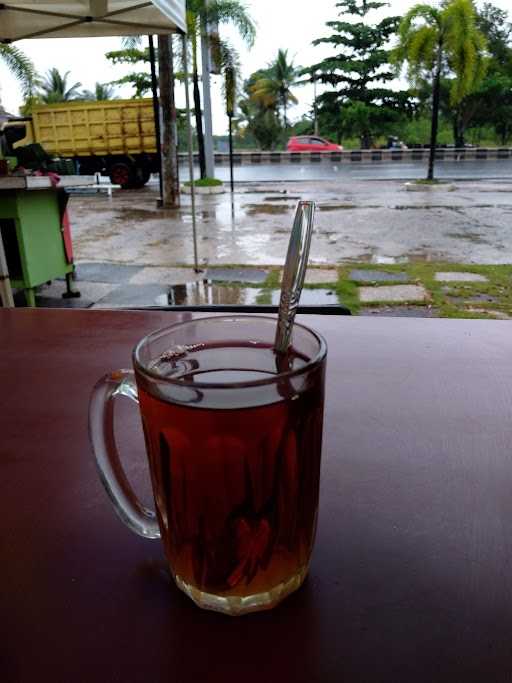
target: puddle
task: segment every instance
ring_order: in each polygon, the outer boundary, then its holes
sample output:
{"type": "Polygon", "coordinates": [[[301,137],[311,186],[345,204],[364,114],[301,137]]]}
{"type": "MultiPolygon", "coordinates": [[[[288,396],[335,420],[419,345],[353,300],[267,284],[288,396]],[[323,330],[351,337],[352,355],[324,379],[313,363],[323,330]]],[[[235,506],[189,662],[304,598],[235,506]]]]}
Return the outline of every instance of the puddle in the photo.
{"type": "Polygon", "coordinates": [[[373,254],[370,259],[371,263],[383,265],[388,265],[403,264],[408,263],[409,260],[407,256],[403,256],[397,257],[375,254],[373,254]]]}
{"type": "Polygon", "coordinates": [[[379,254],[364,254],[357,258],[351,259],[347,259],[347,262],[358,263],[369,263],[379,265],[400,265],[410,263],[439,262],[447,260],[445,255],[439,252],[423,251],[415,251],[399,256],[391,256],[379,254]]]}
{"type": "MultiPolygon", "coordinates": [[[[252,305],[263,303],[278,305],[280,298],[280,289],[271,290],[256,288],[219,285],[207,280],[203,281],[170,286],[167,293],[162,293],[155,297],[154,304],[159,306],[176,305],[201,305],[205,304],[252,305]]],[[[300,301],[304,305],[315,305],[338,304],[338,299],[336,293],[333,289],[321,288],[323,289],[304,289],[300,301]]]]}
{"type": "Polygon", "coordinates": [[[246,211],[247,215],[251,216],[259,214],[270,215],[278,215],[288,213],[293,208],[289,206],[277,204],[278,205],[268,204],[246,204],[241,207],[246,211]]]}
{"type": "Polygon", "coordinates": [[[159,306],[176,305],[228,304],[235,305],[248,305],[255,304],[257,298],[260,293],[260,289],[256,288],[229,286],[223,286],[214,284],[210,281],[201,281],[183,284],[170,286],[167,294],[161,294],[156,297],[154,303],[159,306]]]}
{"type": "MultiPolygon", "coordinates": [[[[338,298],[334,289],[328,289],[321,288],[317,289],[303,289],[299,304],[306,305],[321,305],[338,304],[338,298]]],[[[275,305],[279,305],[280,295],[280,290],[272,290],[271,302],[275,305]]]]}

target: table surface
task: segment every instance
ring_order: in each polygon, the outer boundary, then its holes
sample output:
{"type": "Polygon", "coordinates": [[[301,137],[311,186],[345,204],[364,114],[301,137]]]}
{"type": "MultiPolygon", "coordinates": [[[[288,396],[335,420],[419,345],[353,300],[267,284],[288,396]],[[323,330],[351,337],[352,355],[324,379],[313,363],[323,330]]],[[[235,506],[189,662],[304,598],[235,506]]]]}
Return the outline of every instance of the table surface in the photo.
{"type": "MultiPolygon", "coordinates": [[[[0,177],[0,190],[42,190],[51,189],[53,186],[50,176],[13,176],[4,176],[0,177]]],[[[73,175],[71,176],[61,175],[58,187],[71,187],[91,185],[96,182],[95,176],[81,176],[73,175]]]]}
{"type": "MultiPolygon", "coordinates": [[[[325,335],[329,344],[327,397],[319,527],[310,575],[304,587],[273,611],[236,618],[198,610],[169,580],[160,543],[135,537],[116,517],[98,479],[88,441],[86,416],[90,391],[97,378],[110,369],[129,366],[131,346],[145,333],[186,315],[166,312],[0,310],[0,373],[3,398],[0,411],[0,668],[2,681],[110,682],[230,682],[451,681],[510,681],[512,676],[512,354],[512,324],[507,321],[312,317],[307,321],[325,335]]],[[[129,474],[145,496],[148,484],[141,439],[134,406],[120,402],[117,427],[129,474]]]]}

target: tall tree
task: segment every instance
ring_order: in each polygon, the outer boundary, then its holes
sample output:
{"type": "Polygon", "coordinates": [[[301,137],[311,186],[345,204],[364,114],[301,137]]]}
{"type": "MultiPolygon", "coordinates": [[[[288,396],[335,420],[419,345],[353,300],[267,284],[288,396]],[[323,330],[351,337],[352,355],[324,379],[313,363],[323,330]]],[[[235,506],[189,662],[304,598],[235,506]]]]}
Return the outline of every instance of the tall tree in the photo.
{"type": "Polygon", "coordinates": [[[486,44],[485,37],[476,25],[476,11],[472,0],[447,0],[440,8],[425,4],[418,4],[411,8],[400,23],[398,44],[394,53],[394,58],[399,65],[406,64],[408,77],[413,86],[417,86],[426,80],[432,84],[432,114],[430,148],[427,180],[434,180],[434,165],[437,136],[442,78],[443,74],[454,76],[450,86],[450,99],[452,106],[457,106],[467,95],[476,90],[485,72],[485,56],[486,44]]]}
{"type": "Polygon", "coordinates": [[[115,92],[115,88],[111,84],[95,82],[94,91],[87,90],[83,91],[81,95],[81,99],[93,101],[102,101],[111,100],[116,98],[115,92]]]}
{"type": "Polygon", "coordinates": [[[256,98],[266,99],[272,104],[276,103],[282,114],[282,121],[284,130],[288,127],[287,111],[289,104],[295,104],[299,101],[292,92],[292,87],[303,84],[303,81],[299,78],[302,72],[301,67],[295,66],[292,60],[288,60],[288,50],[279,49],[276,59],[270,64],[263,78],[257,81],[254,86],[253,93],[256,98]]]}
{"type": "Polygon", "coordinates": [[[202,31],[205,25],[215,26],[230,25],[236,29],[248,47],[252,47],[256,33],[254,22],[244,5],[238,0],[191,0],[187,0],[187,32],[191,47],[192,55],[192,72],[194,107],[199,156],[200,162],[201,177],[205,176],[204,142],[203,133],[203,118],[199,85],[198,57],[199,43],[202,31]]]}
{"type": "Polygon", "coordinates": [[[39,86],[39,97],[40,101],[46,104],[50,104],[80,99],[80,89],[82,85],[79,81],[71,85],[68,83],[70,71],[66,71],[63,75],[56,67],[49,69],[44,79],[39,86]]]}
{"type": "Polygon", "coordinates": [[[389,63],[388,42],[399,24],[399,17],[389,16],[374,23],[370,22],[368,14],[383,7],[388,3],[369,0],[341,0],[335,5],[339,10],[340,20],[327,22],[327,26],[334,32],[330,36],[314,40],[312,45],[327,45],[335,49],[334,54],[320,62],[307,67],[303,72],[310,75],[310,80],[333,87],[318,97],[319,115],[323,120],[330,119],[331,123],[327,128],[336,128],[336,136],[339,141],[341,134],[356,134],[360,137],[362,146],[368,149],[376,132],[380,133],[387,124],[395,120],[400,106],[395,93],[384,85],[396,77],[389,63]]]}
{"type": "Polygon", "coordinates": [[[0,43],[0,60],[4,62],[8,69],[20,84],[24,98],[27,99],[31,98],[35,89],[37,79],[37,75],[35,67],[31,60],[18,48],[13,45],[0,43]]]}
{"type": "Polygon", "coordinates": [[[254,138],[261,149],[268,150],[273,150],[281,137],[282,127],[277,113],[278,103],[275,93],[262,93],[254,88],[257,82],[268,77],[268,69],[263,69],[255,72],[244,82],[243,93],[238,102],[240,113],[239,124],[245,124],[244,131],[254,138]]]}
{"type": "Polygon", "coordinates": [[[488,50],[492,61],[495,65],[512,71],[512,51],[510,46],[512,38],[512,25],[508,20],[508,12],[493,5],[487,1],[476,14],[476,26],[486,37],[488,50]]]}
{"type": "MultiPolygon", "coordinates": [[[[136,36],[129,39],[123,39],[124,49],[107,52],[105,56],[114,64],[125,64],[134,65],[142,63],[149,65],[150,60],[149,47],[141,47],[141,37],[136,36]]],[[[151,91],[151,76],[148,69],[144,71],[134,71],[112,82],[111,85],[130,85],[135,89],[134,97],[138,99],[151,91]]]]}
{"type": "MultiPolygon", "coordinates": [[[[476,129],[493,127],[496,134],[502,144],[506,144],[512,130],[512,49],[510,44],[512,36],[512,28],[508,20],[507,12],[486,2],[481,9],[477,9],[476,24],[487,40],[486,74],[478,87],[456,104],[452,103],[451,90],[453,78],[442,76],[440,90],[440,114],[452,124],[454,143],[456,147],[464,147],[466,134],[471,128],[476,129]]],[[[424,102],[430,102],[432,86],[426,82],[420,93],[420,99],[424,102]]]]}

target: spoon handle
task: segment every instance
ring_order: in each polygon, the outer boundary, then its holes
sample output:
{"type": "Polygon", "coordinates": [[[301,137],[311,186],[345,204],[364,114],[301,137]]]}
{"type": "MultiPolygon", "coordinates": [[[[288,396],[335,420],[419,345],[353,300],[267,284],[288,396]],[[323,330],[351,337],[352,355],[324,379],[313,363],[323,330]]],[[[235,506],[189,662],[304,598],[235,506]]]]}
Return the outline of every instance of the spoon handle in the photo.
{"type": "Polygon", "coordinates": [[[291,233],[282,279],[281,292],[275,341],[274,345],[277,352],[285,353],[289,347],[294,320],[302,290],[308,261],[315,211],[315,203],[311,201],[300,201],[298,204],[291,233]]]}

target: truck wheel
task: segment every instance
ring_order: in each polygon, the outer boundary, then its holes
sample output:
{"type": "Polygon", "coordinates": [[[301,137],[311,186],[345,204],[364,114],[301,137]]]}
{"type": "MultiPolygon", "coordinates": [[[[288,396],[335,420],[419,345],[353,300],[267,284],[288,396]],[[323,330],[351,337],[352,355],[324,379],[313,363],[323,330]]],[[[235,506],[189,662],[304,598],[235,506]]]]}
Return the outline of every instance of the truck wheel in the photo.
{"type": "Polygon", "coordinates": [[[131,187],[134,177],[133,167],[126,163],[122,162],[117,162],[110,167],[109,172],[109,176],[112,184],[120,185],[124,189],[131,187]]]}
{"type": "Polygon", "coordinates": [[[129,187],[133,189],[140,189],[146,184],[149,179],[150,174],[148,170],[143,166],[134,166],[132,170],[132,176],[129,187]]]}
{"type": "Polygon", "coordinates": [[[142,173],[141,179],[144,185],[149,181],[151,173],[149,169],[145,167],[141,169],[142,173]]]}

